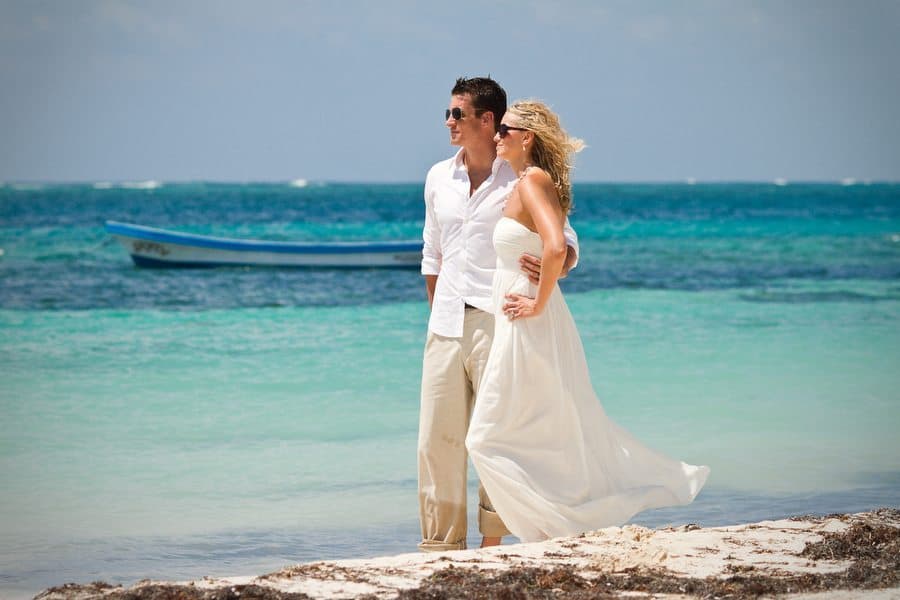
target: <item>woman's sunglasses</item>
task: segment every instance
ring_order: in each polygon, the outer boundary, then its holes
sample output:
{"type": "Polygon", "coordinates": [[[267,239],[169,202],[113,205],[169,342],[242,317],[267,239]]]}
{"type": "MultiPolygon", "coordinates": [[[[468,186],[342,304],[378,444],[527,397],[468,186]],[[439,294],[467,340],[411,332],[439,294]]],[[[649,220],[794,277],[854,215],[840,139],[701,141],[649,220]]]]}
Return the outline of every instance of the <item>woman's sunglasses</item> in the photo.
{"type": "Polygon", "coordinates": [[[528,130],[525,128],[510,126],[504,123],[500,123],[498,130],[499,138],[504,138],[508,135],[510,130],[524,131],[528,130]]]}

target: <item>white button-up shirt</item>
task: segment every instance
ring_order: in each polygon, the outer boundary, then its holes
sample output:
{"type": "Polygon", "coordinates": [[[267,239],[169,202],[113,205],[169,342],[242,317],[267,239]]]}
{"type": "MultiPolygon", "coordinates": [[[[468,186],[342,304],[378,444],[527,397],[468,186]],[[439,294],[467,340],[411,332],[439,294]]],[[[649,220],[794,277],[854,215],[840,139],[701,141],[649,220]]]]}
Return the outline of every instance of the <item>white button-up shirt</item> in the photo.
{"type": "MultiPolygon", "coordinates": [[[[493,231],[502,214],[504,203],[518,179],[509,164],[499,158],[494,161],[491,174],[470,197],[470,181],[461,150],[453,157],[435,164],[428,172],[424,193],[426,212],[423,233],[424,244],[421,271],[423,275],[439,275],[433,299],[429,330],[444,337],[462,337],[465,303],[490,313],[493,275],[496,267],[496,255],[492,242],[493,231]]],[[[578,252],[577,236],[566,220],[564,231],[567,243],[578,252]]]]}

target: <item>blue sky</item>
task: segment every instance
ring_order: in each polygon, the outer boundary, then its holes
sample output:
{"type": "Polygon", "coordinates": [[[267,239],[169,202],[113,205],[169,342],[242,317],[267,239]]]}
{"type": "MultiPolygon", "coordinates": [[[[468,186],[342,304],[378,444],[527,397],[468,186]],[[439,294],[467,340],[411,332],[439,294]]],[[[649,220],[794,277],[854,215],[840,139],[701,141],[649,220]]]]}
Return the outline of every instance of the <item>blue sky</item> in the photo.
{"type": "Polygon", "coordinates": [[[281,181],[297,178],[336,181],[421,181],[429,165],[451,154],[442,116],[455,77],[492,74],[512,98],[538,97],[558,110],[566,128],[590,145],[578,158],[575,181],[773,180],[900,179],[900,0],[684,1],[458,1],[434,3],[406,1],[244,1],[0,0],[0,181],[85,181],[156,180],[281,181]]]}

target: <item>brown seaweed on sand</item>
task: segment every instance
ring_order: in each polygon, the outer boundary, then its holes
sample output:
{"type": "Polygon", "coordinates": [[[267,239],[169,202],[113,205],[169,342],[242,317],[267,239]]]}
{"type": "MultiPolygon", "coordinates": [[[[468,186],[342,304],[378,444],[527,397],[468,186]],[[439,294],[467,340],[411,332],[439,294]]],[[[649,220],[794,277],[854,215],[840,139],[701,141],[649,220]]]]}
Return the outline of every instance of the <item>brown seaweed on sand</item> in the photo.
{"type": "MultiPolygon", "coordinates": [[[[506,598],[511,600],[566,599],[577,600],[591,598],[619,597],[619,592],[639,592],[653,594],[684,594],[704,598],[749,598],[803,592],[814,592],[839,589],[870,589],[894,587],[900,584],[900,528],[859,522],[841,532],[824,534],[821,541],[808,543],[798,555],[815,560],[849,560],[853,563],[844,571],[832,573],[781,574],[777,572],[765,572],[749,567],[731,566],[729,576],[700,578],[684,577],[666,570],[637,568],[615,573],[593,572],[583,576],[574,567],[563,566],[552,569],[515,567],[500,573],[450,567],[435,572],[416,589],[401,591],[398,597],[402,600],[439,600],[461,598],[481,599],[506,598]]],[[[900,511],[889,511],[894,518],[900,516],[900,511]]]]}
{"type": "Polygon", "coordinates": [[[429,564],[441,569],[433,571],[419,563],[347,564],[321,563],[299,565],[247,581],[242,585],[206,580],[200,584],[174,584],[145,581],[126,589],[98,582],[82,586],[69,584],[42,592],[38,600],[245,600],[301,600],[321,596],[322,584],[333,584],[327,597],[352,597],[352,590],[358,590],[358,597],[402,600],[497,599],[522,600],[607,598],[640,595],[674,594],[702,598],[755,598],[805,592],[894,588],[900,587],[900,509],[881,509],[852,516],[805,517],[800,528],[770,523],[709,530],[722,540],[723,548],[707,546],[709,537],[699,544],[682,546],[680,552],[699,553],[720,562],[716,570],[699,571],[702,575],[687,575],[693,567],[671,570],[658,561],[618,563],[618,553],[657,552],[647,541],[673,531],[625,530],[594,535],[605,541],[577,552],[570,540],[561,540],[554,551],[548,551],[528,565],[529,556],[500,553],[432,559],[429,564]],[[804,536],[803,548],[792,544],[786,534],[804,536]],[[742,544],[753,548],[739,557],[730,553],[742,544]],[[615,560],[595,560],[600,547],[615,560]],[[310,594],[277,588],[287,583],[310,594]],[[772,552],[759,561],[757,551],[772,552]],[[742,537],[741,531],[753,532],[754,537],[742,537]]]}
{"type": "Polygon", "coordinates": [[[71,595],[62,596],[72,600],[90,600],[102,598],[112,600],[314,600],[304,593],[291,593],[257,585],[235,585],[212,589],[201,589],[190,585],[150,584],[128,589],[111,590],[113,586],[98,582],[90,585],[92,589],[88,590],[88,586],[63,586],[51,588],[35,598],[35,600],[48,597],[57,597],[49,594],[71,591],[71,595]]]}

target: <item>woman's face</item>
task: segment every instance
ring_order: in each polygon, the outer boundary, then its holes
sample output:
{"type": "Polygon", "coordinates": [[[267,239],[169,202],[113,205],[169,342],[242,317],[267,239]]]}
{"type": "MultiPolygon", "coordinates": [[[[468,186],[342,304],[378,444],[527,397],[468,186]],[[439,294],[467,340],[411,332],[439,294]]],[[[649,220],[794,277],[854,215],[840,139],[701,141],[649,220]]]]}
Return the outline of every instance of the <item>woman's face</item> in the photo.
{"type": "Polygon", "coordinates": [[[522,158],[522,155],[526,152],[523,148],[523,137],[526,132],[520,127],[518,117],[507,111],[504,115],[498,132],[495,137],[497,155],[507,161],[515,161],[522,158]]]}

